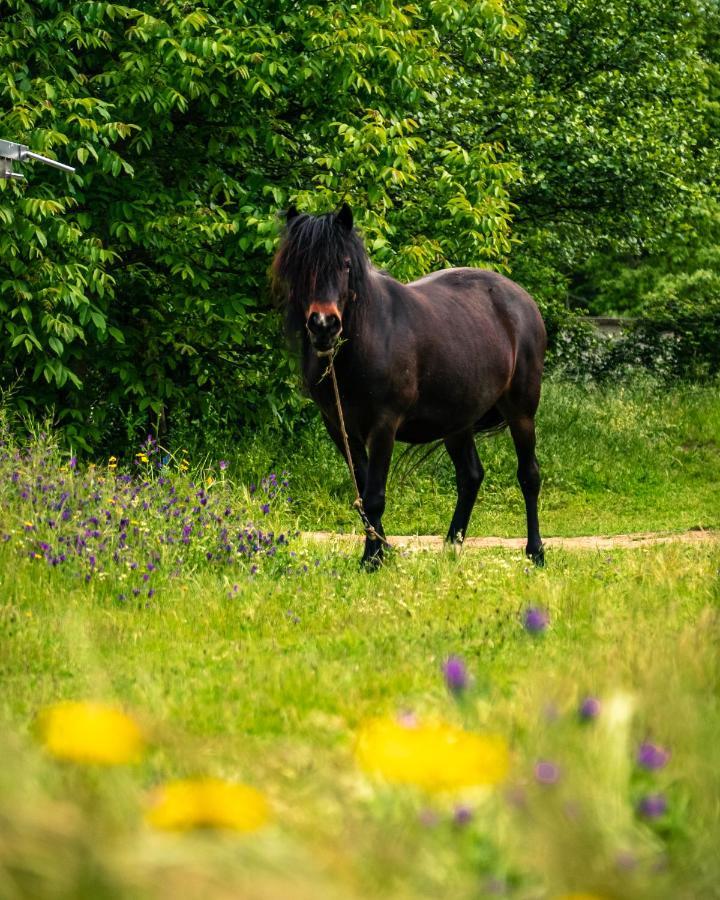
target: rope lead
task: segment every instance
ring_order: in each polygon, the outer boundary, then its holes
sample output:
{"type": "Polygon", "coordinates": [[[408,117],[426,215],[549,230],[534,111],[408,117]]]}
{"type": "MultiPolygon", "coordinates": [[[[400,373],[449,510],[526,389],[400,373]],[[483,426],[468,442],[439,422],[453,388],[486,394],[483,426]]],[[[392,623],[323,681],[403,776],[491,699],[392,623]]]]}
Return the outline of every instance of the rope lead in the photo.
{"type": "Polygon", "coordinates": [[[316,352],[319,358],[329,358],[328,366],[321,379],[329,372],[333,387],[338,417],[346,458],[356,496],[352,505],[357,511],[362,523],[366,536],[371,539],[379,541],[388,547],[392,546],[383,536],[379,534],[370,522],[365,511],[356,478],[350,449],[348,436],[346,430],[337,380],[334,365],[335,348],[327,351],[316,352]]]}

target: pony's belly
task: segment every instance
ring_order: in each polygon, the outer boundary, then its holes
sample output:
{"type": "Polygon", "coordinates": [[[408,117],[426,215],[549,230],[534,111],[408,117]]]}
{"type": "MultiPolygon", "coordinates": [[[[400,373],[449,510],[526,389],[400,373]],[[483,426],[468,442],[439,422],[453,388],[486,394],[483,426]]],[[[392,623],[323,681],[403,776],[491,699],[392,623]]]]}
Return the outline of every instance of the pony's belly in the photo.
{"type": "Polygon", "coordinates": [[[442,439],[460,429],[459,427],[453,427],[446,423],[443,427],[432,421],[415,420],[403,423],[396,433],[396,439],[400,441],[412,444],[422,444],[442,439]]]}

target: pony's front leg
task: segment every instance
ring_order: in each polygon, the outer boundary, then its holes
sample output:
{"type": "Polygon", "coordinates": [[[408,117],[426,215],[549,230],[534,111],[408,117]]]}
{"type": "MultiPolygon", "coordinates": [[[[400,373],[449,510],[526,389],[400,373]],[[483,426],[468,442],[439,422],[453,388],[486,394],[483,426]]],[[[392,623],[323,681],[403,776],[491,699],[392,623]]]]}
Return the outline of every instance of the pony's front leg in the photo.
{"type": "Polygon", "coordinates": [[[369,458],[365,488],[362,497],[365,514],[375,532],[381,539],[366,533],[365,549],[360,564],[371,571],[381,566],[384,554],[384,532],[381,521],[385,506],[385,496],[386,484],[391,461],[397,427],[395,423],[384,423],[373,430],[368,441],[369,458]]]}

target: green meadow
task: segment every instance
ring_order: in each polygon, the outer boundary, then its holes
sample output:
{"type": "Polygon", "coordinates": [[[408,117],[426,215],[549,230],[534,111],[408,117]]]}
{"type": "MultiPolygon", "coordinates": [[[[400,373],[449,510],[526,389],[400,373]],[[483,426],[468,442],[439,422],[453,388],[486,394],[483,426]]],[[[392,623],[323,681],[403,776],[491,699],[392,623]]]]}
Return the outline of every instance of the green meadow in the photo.
{"type": "MultiPolygon", "coordinates": [[[[375,575],[359,571],[360,539],[318,542],[302,535],[305,530],[356,531],[343,463],[317,428],[288,438],[261,434],[234,448],[220,441],[206,454],[190,445],[187,456],[148,444],[133,461],[78,461],[47,437],[26,442],[6,432],[0,461],[0,898],[438,898],[694,900],[720,896],[720,541],[613,550],[549,550],[545,569],[534,568],[517,551],[396,552],[375,575]],[[360,764],[357,735],[379,716],[412,731],[430,721],[501,740],[509,765],[500,783],[473,783],[443,792],[389,778],[360,764]],[[96,700],[123,709],[139,724],[145,747],[137,760],[113,767],[59,758],[42,735],[43,711],[67,700],[96,700]],[[264,827],[246,832],[217,828],[204,819],[180,832],[154,829],[147,816],[160,785],[200,776],[251,785],[266,797],[270,814],[264,827]],[[445,666],[451,656],[462,662],[462,685],[449,683],[445,666]]],[[[580,387],[549,381],[537,427],[544,480],[540,521],[547,536],[717,529],[720,408],[717,386],[580,387]]],[[[404,482],[390,485],[386,527],[389,534],[444,534],[453,504],[452,473],[441,454],[404,482]]],[[[479,443],[487,474],[470,533],[521,536],[524,518],[507,434],[479,443]]],[[[443,770],[442,750],[430,764],[443,770]]]]}

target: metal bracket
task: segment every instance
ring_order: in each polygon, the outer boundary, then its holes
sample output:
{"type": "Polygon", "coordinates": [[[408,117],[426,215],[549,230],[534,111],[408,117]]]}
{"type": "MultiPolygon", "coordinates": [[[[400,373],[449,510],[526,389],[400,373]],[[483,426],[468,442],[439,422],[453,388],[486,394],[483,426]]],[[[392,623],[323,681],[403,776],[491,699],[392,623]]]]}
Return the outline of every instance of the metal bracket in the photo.
{"type": "Polygon", "coordinates": [[[46,157],[29,150],[28,146],[0,139],[0,179],[8,180],[13,178],[18,179],[24,178],[23,174],[13,171],[13,162],[21,163],[29,159],[36,160],[68,173],[75,173],[75,168],[46,157]]]}

